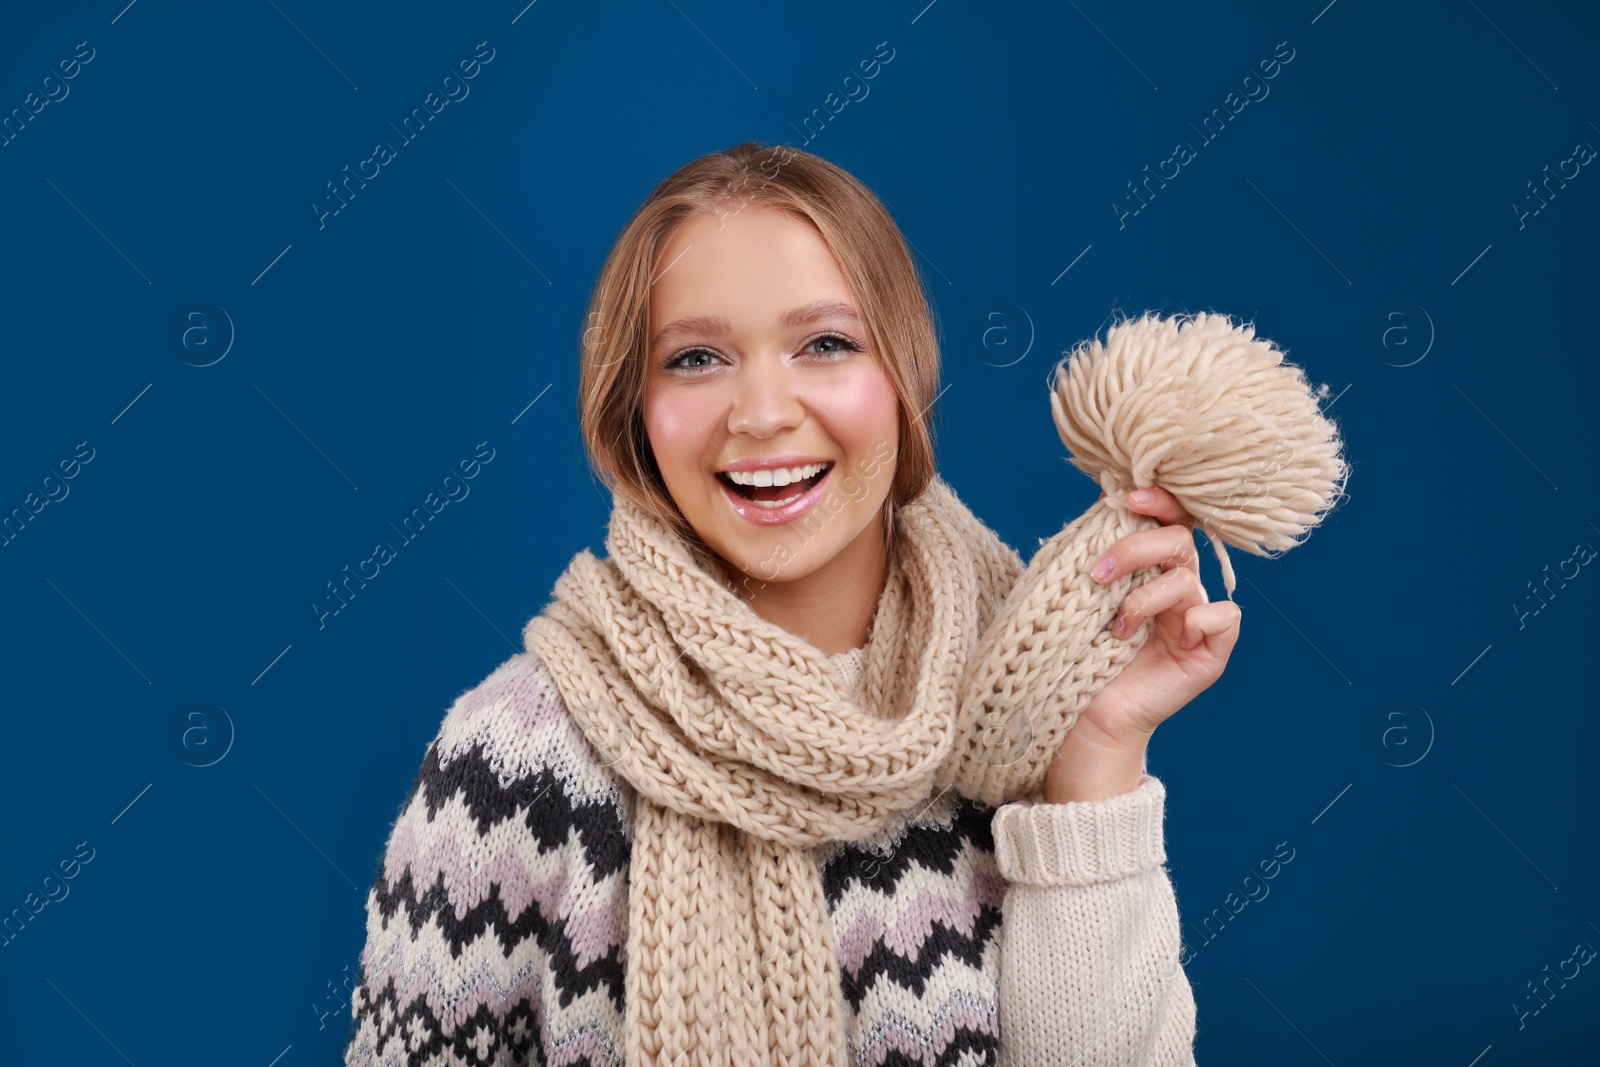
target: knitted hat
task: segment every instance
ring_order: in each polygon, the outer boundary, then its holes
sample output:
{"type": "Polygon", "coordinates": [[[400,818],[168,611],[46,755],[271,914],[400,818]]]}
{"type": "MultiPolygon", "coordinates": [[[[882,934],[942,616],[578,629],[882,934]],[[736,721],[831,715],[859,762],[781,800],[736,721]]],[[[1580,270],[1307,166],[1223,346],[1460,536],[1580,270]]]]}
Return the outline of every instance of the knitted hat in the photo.
{"type": "Polygon", "coordinates": [[[1047,769],[1084,707],[1134,657],[1153,630],[1143,626],[1128,638],[1113,637],[1109,628],[1128,592],[1162,572],[1149,566],[1102,585],[1089,575],[1093,563],[1125,535],[1162,524],[1127,507],[1127,493],[1156,485],[1173,494],[1213,545],[1230,600],[1237,582],[1224,543],[1263,557],[1300,545],[1341,497],[1348,474],[1337,427],[1322,412],[1302,370],[1248,324],[1205,312],[1166,319],[1150,314],[1111,326],[1103,343],[1095,337],[1081,343],[1057,364],[1050,400],[1055,425],[1075,467],[1099,483],[1105,493],[1079,518],[1040,546],[974,653],[963,689],[958,736],[965,738],[939,781],[994,806],[1015,799],[1041,800],[1047,769]],[[1014,653],[1042,646],[1060,650],[1052,663],[1014,653]]]}

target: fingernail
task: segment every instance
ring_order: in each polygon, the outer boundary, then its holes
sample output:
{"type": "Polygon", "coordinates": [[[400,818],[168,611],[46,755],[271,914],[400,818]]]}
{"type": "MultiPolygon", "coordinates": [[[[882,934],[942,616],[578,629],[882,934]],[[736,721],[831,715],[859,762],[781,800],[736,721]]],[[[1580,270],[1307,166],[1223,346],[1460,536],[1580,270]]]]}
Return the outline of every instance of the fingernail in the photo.
{"type": "Polygon", "coordinates": [[[1095,580],[1104,581],[1113,571],[1115,564],[1114,558],[1108,554],[1101,557],[1092,570],[1092,576],[1095,580]]]}
{"type": "Polygon", "coordinates": [[[1129,494],[1129,499],[1134,503],[1142,505],[1148,504],[1152,501],[1153,495],[1148,489],[1140,489],[1134,491],[1129,494]]]}
{"type": "Polygon", "coordinates": [[[1125,617],[1118,615],[1112,625],[1112,632],[1119,635],[1123,633],[1125,629],[1125,617]]]}

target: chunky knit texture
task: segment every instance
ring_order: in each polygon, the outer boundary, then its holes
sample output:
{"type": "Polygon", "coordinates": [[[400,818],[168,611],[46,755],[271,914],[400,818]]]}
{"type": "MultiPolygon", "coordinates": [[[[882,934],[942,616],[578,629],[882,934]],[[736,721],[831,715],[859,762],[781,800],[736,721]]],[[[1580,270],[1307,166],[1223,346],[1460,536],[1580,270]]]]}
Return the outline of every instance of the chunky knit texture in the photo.
{"type": "MultiPolygon", "coordinates": [[[[939,790],[872,839],[815,847],[837,951],[844,1042],[850,1065],[1131,1066],[1191,1065],[1196,1006],[1178,958],[1181,931],[1161,837],[1165,788],[1148,774],[1134,791],[1094,803],[988,805],[939,790]]],[[[403,803],[368,895],[366,939],[345,1057],[346,1067],[401,1067],[532,1064],[614,1067],[623,1063],[629,860],[635,833],[634,796],[570,717],[542,661],[520,652],[453,702],[403,803]]],[[[829,658],[849,686],[858,686],[861,649],[829,658]]]]}
{"type": "MultiPolygon", "coordinates": [[[[901,820],[947,768],[959,794],[988,803],[968,783],[992,780],[1007,801],[1029,790],[1029,767],[1016,768],[1017,750],[1037,743],[1037,731],[1012,741],[976,719],[957,724],[986,694],[958,700],[973,648],[1023,568],[1019,558],[935,475],[916,499],[898,508],[886,576],[871,623],[859,693],[850,693],[817,647],[758,613],[713,556],[624,495],[614,495],[604,560],[582,549],[556,582],[551,601],[523,627],[527,648],[547,666],[567,708],[609,765],[636,792],[638,832],[630,863],[627,1067],[846,1067],[841,982],[822,882],[808,849],[822,843],[862,841],[901,820]]],[[[1044,681],[1058,662],[1102,635],[1077,627],[1057,632],[1056,640],[990,649],[1005,673],[1044,681]]],[[[1032,600],[1007,600],[1009,611],[1028,612],[1032,600]]]]}

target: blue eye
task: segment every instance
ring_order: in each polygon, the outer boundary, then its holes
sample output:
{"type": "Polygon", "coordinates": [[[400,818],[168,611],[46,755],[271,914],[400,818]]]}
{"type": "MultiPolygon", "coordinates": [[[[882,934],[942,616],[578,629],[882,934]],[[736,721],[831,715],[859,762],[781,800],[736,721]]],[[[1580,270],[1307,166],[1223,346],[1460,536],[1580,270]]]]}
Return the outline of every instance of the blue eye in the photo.
{"type": "Polygon", "coordinates": [[[858,352],[862,350],[860,345],[852,339],[842,334],[836,333],[826,333],[808,343],[807,347],[830,340],[840,344],[843,351],[858,352]]]}
{"type": "MultiPolygon", "coordinates": [[[[839,355],[859,352],[863,350],[859,342],[846,335],[831,331],[820,335],[808,341],[804,347],[808,349],[823,342],[833,342],[841,347],[817,354],[824,355],[839,355]]],[[[662,362],[661,367],[666,370],[675,370],[696,371],[705,369],[706,364],[691,366],[687,365],[687,361],[699,356],[716,357],[716,353],[708,348],[694,347],[672,355],[662,362]]]]}
{"type": "Polygon", "coordinates": [[[661,364],[664,369],[676,369],[682,366],[686,360],[701,355],[710,356],[714,354],[707,349],[701,348],[695,348],[673,355],[661,364]]]}

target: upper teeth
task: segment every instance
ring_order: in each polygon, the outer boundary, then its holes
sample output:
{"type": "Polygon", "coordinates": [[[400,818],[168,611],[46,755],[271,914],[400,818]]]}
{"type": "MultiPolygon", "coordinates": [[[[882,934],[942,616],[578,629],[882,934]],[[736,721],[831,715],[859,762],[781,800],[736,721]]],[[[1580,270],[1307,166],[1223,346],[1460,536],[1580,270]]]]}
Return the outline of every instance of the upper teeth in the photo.
{"type": "Polygon", "coordinates": [[[809,478],[823,471],[829,466],[826,462],[804,466],[782,469],[764,469],[752,471],[731,471],[725,472],[727,478],[736,484],[761,487],[770,486],[783,486],[809,478]]]}

